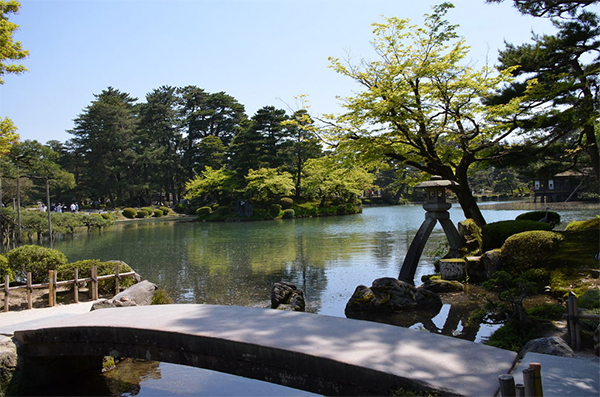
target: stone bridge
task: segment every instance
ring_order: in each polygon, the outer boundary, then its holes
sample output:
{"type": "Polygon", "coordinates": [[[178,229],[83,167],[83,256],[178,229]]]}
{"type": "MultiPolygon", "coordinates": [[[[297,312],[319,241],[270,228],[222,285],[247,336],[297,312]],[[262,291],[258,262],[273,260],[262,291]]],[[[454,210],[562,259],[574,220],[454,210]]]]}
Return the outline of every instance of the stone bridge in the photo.
{"type": "Polygon", "coordinates": [[[21,344],[19,356],[30,362],[56,357],[63,361],[94,357],[109,356],[139,358],[198,367],[266,381],[325,395],[391,395],[391,390],[404,389],[437,391],[445,395],[472,396],[493,396],[498,389],[498,375],[510,372],[516,357],[515,353],[459,339],[383,324],[314,314],[245,307],[188,304],[132,307],[97,310],[32,329],[16,331],[14,336],[21,344]]]}

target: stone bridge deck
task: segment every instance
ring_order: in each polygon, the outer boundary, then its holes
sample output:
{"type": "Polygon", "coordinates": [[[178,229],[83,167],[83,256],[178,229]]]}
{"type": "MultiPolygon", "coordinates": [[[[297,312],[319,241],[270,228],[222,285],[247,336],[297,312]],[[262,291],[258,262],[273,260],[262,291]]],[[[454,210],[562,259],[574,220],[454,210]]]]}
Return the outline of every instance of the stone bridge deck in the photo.
{"type": "Polygon", "coordinates": [[[313,314],[244,307],[188,304],[132,307],[97,310],[32,329],[16,331],[15,336],[23,345],[21,353],[28,357],[63,356],[94,356],[107,355],[140,358],[199,367],[267,381],[326,395],[390,395],[390,390],[408,388],[441,392],[445,395],[476,396],[493,396],[498,388],[497,376],[510,371],[516,357],[515,353],[459,339],[383,324],[313,314]]]}

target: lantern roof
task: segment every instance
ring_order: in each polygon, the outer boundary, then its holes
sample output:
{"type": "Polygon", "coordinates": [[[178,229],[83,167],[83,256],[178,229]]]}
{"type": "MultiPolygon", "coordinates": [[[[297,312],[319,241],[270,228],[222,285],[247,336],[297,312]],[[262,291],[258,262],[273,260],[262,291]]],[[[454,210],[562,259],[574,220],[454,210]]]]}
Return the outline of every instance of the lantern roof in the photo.
{"type": "Polygon", "coordinates": [[[447,187],[460,186],[457,182],[450,180],[444,180],[441,176],[435,175],[428,181],[421,182],[414,186],[415,189],[420,189],[440,187],[447,187]]]}

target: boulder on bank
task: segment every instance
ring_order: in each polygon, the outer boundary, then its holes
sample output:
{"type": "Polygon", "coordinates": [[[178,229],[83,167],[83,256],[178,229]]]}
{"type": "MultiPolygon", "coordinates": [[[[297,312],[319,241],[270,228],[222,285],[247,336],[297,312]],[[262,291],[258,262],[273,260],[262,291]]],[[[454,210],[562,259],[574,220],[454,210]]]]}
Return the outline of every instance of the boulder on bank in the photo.
{"type": "Polygon", "coordinates": [[[576,356],[571,348],[562,338],[555,336],[544,337],[528,341],[520,353],[521,357],[530,352],[567,357],[571,357],[576,356]]]}
{"type": "Polygon", "coordinates": [[[430,279],[424,283],[423,288],[432,292],[437,293],[441,293],[464,292],[464,286],[461,282],[454,280],[430,279]]]}
{"type": "Polygon", "coordinates": [[[377,313],[394,313],[406,311],[426,310],[439,311],[443,304],[439,296],[433,292],[423,288],[418,288],[410,284],[395,278],[381,278],[374,280],[370,288],[362,285],[358,286],[346,306],[345,311],[346,316],[350,318],[355,318],[358,314],[366,312],[377,313]]]}
{"type": "Polygon", "coordinates": [[[305,312],[305,300],[303,291],[297,288],[294,284],[285,281],[281,281],[273,284],[271,291],[271,308],[280,310],[299,311],[305,312]]]}
{"type": "Polygon", "coordinates": [[[130,287],[116,295],[111,299],[106,299],[100,300],[94,303],[91,310],[93,310],[116,307],[137,306],[150,305],[154,294],[157,289],[157,285],[146,280],[144,280],[130,287]]]}
{"type": "Polygon", "coordinates": [[[17,348],[12,338],[6,336],[0,335],[0,395],[4,395],[5,392],[14,374],[17,367],[17,362],[18,358],[17,353],[17,348]]]}

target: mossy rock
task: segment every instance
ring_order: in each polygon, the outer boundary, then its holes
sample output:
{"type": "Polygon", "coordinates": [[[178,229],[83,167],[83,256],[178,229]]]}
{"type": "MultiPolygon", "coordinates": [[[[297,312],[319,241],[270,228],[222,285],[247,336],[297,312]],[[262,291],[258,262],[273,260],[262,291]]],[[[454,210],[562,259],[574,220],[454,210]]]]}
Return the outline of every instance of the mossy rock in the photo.
{"type": "Polygon", "coordinates": [[[600,231],[600,216],[592,219],[581,221],[574,221],[568,224],[564,231],[572,232],[587,231],[600,231]]]}
{"type": "Polygon", "coordinates": [[[461,254],[464,256],[474,256],[481,255],[482,251],[483,243],[483,239],[482,230],[473,219],[467,219],[458,223],[458,228],[459,234],[463,237],[465,241],[464,245],[461,249],[461,254]]]}
{"type": "Polygon", "coordinates": [[[552,230],[551,225],[546,223],[528,220],[506,220],[487,224],[482,229],[483,252],[498,248],[501,248],[506,240],[511,236],[522,232],[538,230],[543,230],[548,231],[552,230]]]}
{"type": "Polygon", "coordinates": [[[430,279],[424,283],[423,288],[436,293],[441,293],[464,292],[464,285],[458,281],[454,280],[430,279]]]}
{"type": "Polygon", "coordinates": [[[512,271],[524,271],[531,268],[540,267],[544,267],[544,261],[553,253],[557,251],[564,238],[560,233],[540,230],[519,233],[511,236],[506,240],[501,249],[501,258],[503,267],[512,271]]]}

